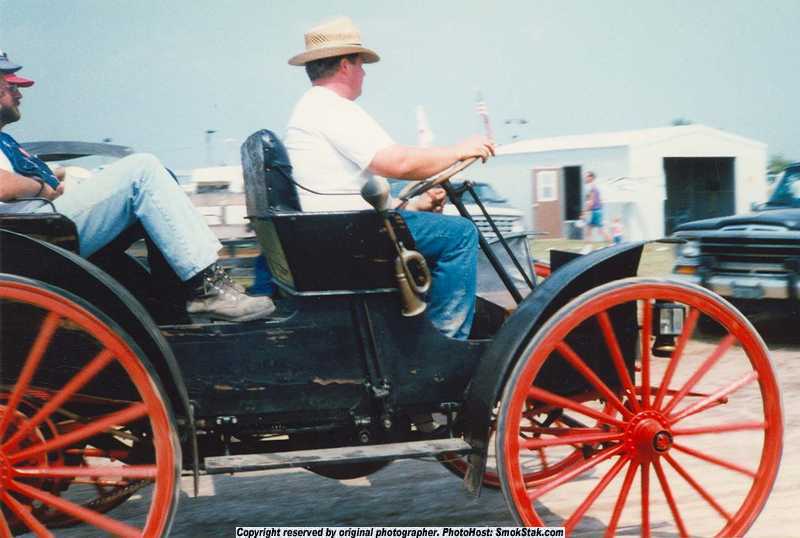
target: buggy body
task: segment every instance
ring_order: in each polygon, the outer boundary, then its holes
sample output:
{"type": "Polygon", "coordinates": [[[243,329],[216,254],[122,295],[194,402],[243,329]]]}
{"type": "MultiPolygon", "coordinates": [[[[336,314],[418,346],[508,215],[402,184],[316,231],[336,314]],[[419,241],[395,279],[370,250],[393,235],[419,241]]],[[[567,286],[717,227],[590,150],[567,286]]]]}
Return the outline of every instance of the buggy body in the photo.
{"type": "MultiPolygon", "coordinates": [[[[463,479],[467,490],[478,495],[482,487],[501,487],[516,521],[530,525],[558,524],[571,532],[580,530],[585,515],[595,511],[610,535],[619,526],[634,477],[641,476],[636,518],[644,536],[659,522],[686,536],[699,530],[683,519],[670,483],[673,479],[702,497],[717,517],[696,522],[700,531],[735,536],[750,527],[767,498],[777,472],[782,436],[780,397],[765,345],[744,317],[714,293],[688,284],[635,277],[643,243],[627,243],[554,264],[551,275],[537,283],[524,240],[520,260],[502,237],[498,245],[481,238],[486,265],[496,271],[499,288],[479,295],[472,337],[464,342],[442,336],[424,315],[404,316],[403,291],[396,275],[396,246],[377,211],[301,213],[285,149],[271,131],[258,131],[242,147],[248,214],[281,292],[276,313],[268,320],[243,323],[213,322],[189,318],[143,264],[119,250],[85,260],[77,256],[75,226],[58,214],[0,216],[0,353],[3,394],[0,400],[0,491],[3,527],[10,535],[31,530],[40,534],[77,523],[115,534],[156,536],[169,533],[180,476],[300,467],[337,479],[369,475],[396,459],[434,456],[463,479]],[[710,435],[743,436],[754,448],[738,459],[714,457],[682,440],[710,435]],[[698,480],[697,462],[733,471],[744,477],[726,506],[698,480]],[[708,318],[721,333],[700,360],[688,359],[700,318],[708,318]],[[151,509],[136,522],[118,519],[113,509],[138,491],[147,492],[151,509]],[[756,403],[746,419],[715,422],[714,415],[744,391],[743,402],[756,403]],[[574,504],[550,516],[540,503],[555,503],[552,493],[572,486],[589,488],[569,495],[574,504]],[[729,356],[742,373],[705,386],[719,367],[730,373],[729,356]],[[656,486],[664,493],[665,504],[649,500],[656,486]],[[622,482],[616,494],[605,489],[613,480],[622,482]],[[598,470],[594,480],[574,480],[598,470]],[[612,502],[594,502],[605,494],[612,502]]],[[[415,244],[399,213],[386,215],[398,241],[411,250],[415,244]]],[[[470,193],[468,182],[458,191],[443,181],[453,203],[468,218],[460,197],[470,193]]]]}

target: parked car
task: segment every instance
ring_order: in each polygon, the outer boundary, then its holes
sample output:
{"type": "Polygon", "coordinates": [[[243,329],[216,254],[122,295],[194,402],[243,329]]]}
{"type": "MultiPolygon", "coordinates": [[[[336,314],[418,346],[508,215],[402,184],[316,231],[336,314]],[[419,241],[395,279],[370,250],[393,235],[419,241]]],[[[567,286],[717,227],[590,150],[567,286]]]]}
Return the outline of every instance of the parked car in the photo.
{"type": "Polygon", "coordinates": [[[790,165],[777,177],[774,189],[767,203],[755,205],[753,213],[690,222],[677,227],[674,236],[688,240],[678,248],[678,255],[673,271],[679,278],[702,285],[727,298],[740,302],[773,300],[782,303],[789,300],[797,307],[800,291],[800,162],[790,165]]]}
{"type": "MultiPolygon", "coordinates": [[[[504,236],[517,233],[521,233],[525,231],[522,212],[511,206],[508,200],[495,191],[490,184],[483,182],[471,182],[476,193],[499,229],[504,236]]],[[[481,232],[490,239],[495,235],[482,212],[469,194],[465,194],[463,198],[464,204],[481,232]]],[[[402,189],[409,184],[405,180],[390,180],[392,196],[397,197],[402,189]]],[[[447,215],[459,215],[457,209],[451,204],[446,204],[443,213],[447,215]]],[[[453,186],[457,189],[461,187],[462,183],[454,181],[453,186]]]]}

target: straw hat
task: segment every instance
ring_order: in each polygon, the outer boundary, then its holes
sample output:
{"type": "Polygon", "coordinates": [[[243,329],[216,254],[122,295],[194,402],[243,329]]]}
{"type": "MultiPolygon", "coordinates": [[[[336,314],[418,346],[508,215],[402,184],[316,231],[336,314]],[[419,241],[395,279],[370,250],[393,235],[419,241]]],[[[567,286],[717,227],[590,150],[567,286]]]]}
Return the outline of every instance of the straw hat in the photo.
{"type": "Polygon", "coordinates": [[[348,17],[337,17],[337,18],[324,22],[312,28],[304,34],[306,51],[292,57],[288,63],[295,66],[302,66],[308,62],[325,58],[340,56],[357,53],[361,54],[364,63],[375,63],[380,59],[377,53],[362,46],[360,31],[348,17]]]}

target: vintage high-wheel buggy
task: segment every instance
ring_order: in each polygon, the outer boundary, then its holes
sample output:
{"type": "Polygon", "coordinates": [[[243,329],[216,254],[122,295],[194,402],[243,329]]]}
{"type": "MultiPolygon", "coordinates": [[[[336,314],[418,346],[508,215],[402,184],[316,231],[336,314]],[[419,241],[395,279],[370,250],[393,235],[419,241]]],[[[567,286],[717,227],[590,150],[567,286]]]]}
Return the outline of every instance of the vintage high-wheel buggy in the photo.
{"type": "MultiPolygon", "coordinates": [[[[75,225],[58,215],[3,215],[0,221],[0,537],[32,531],[41,537],[71,524],[110,534],[159,536],[168,532],[174,514],[181,474],[240,472],[298,466],[335,479],[368,475],[396,459],[435,456],[463,478],[466,488],[476,495],[482,486],[501,487],[513,515],[520,524],[565,526],[570,532],[741,536],[752,524],[767,500],[779,467],[783,431],[779,390],[765,345],[747,320],[723,299],[697,286],[635,276],[643,244],[630,242],[566,261],[536,286],[526,257],[516,263],[502,245],[485,253],[517,306],[480,296],[471,340],[457,341],[442,336],[418,310],[425,277],[400,214],[393,212],[300,213],[287,156],[273,134],[262,130],[245,141],[243,152],[249,215],[282,292],[273,319],[237,324],[189,319],[159,279],[121,249],[85,260],[76,255],[75,225]],[[123,516],[117,507],[135,494],[148,509],[123,516]],[[714,330],[696,331],[700,319],[714,330]],[[517,279],[531,284],[521,292],[517,279]]],[[[438,178],[458,207],[462,195],[443,180],[452,170],[438,178]]]]}

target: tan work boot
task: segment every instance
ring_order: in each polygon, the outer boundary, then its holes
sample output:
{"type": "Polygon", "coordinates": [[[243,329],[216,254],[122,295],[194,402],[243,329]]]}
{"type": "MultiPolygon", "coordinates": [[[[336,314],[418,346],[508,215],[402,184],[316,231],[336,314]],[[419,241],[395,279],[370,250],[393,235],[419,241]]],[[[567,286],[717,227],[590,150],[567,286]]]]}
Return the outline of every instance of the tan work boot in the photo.
{"type": "Polygon", "coordinates": [[[196,283],[191,291],[186,307],[189,314],[205,316],[210,318],[231,321],[250,321],[269,317],[275,310],[275,306],[270,297],[251,297],[246,294],[243,287],[233,281],[224,269],[219,264],[214,264],[192,279],[192,283],[196,283]]]}

